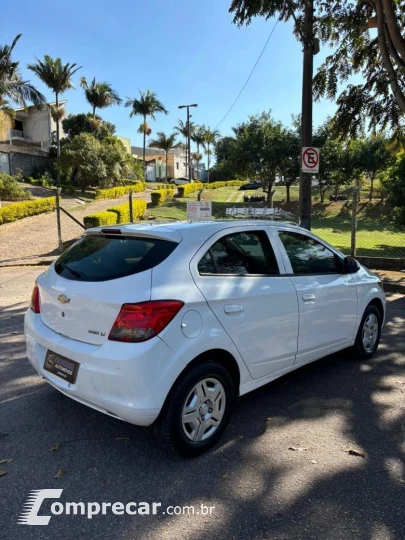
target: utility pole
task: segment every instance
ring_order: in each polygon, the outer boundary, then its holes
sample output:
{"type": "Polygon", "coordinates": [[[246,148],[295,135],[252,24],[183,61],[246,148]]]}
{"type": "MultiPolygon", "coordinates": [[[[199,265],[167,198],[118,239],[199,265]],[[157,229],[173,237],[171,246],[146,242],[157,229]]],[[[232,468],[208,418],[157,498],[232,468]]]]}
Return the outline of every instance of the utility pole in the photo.
{"type": "Polygon", "coordinates": [[[179,109],[186,108],[187,110],[187,132],[188,130],[187,139],[187,151],[186,149],[187,154],[188,170],[188,175],[189,181],[191,184],[192,178],[192,174],[191,153],[191,145],[190,114],[189,109],[192,107],[198,107],[198,104],[191,104],[189,105],[181,105],[178,107],[179,109]]]}
{"type": "MultiPolygon", "coordinates": [[[[301,147],[308,147],[312,146],[312,121],[313,99],[313,56],[319,51],[319,42],[314,39],[314,0],[305,0],[304,19],[304,32],[302,36],[303,46],[303,80],[302,84],[301,147]]],[[[299,213],[300,225],[309,230],[311,229],[312,191],[312,177],[311,173],[303,173],[301,169],[300,176],[299,203],[299,213]]]]}

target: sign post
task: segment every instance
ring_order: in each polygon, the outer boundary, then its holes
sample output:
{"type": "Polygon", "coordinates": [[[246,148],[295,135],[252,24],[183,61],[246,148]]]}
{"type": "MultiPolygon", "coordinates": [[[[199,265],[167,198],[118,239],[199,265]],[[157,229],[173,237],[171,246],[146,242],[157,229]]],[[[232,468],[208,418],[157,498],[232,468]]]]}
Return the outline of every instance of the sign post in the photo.
{"type": "Polygon", "coordinates": [[[319,173],[320,152],[319,148],[309,147],[302,147],[302,160],[301,167],[303,173],[310,173],[315,174],[319,173]]]}

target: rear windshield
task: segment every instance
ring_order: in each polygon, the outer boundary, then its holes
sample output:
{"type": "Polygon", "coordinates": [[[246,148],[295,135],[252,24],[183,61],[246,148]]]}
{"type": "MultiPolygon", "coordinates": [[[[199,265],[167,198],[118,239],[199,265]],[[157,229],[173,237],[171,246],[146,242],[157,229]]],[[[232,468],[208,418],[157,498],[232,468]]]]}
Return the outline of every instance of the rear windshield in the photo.
{"type": "Polygon", "coordinates": [[[113,236],[101,236],[89,235],[84,237],[64,253],[55,263],[55,269],[58,274],[67,279],[78,281],[107,281],[142,272],[151,269],[165,260],[174,250],[178,244],[173,242],[159,239],[113,236]]]}

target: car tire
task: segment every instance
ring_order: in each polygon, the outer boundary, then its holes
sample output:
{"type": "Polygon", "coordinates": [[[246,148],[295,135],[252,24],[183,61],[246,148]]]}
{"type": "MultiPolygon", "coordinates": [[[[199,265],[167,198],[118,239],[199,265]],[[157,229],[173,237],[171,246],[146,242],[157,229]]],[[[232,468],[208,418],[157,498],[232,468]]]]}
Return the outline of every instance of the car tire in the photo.
{"type": "Polygon", "coordinates": [[[155,425],[155,431],[160,441],[166,448],[170,448],[177,453],[184,456],[195,457],[207,451],[219,440],[226,428],[234,408],[236,400],[236,391],[234,382],[228,370],[219,363],[208,361],[198,365],[187,372],[177,381],[168,398],[155,425]]]}
{"type": "Polygon", "coordinates": [[[354,358],[361,360],[367,360],[372,358],[377,350],[379,343],[381,334],[382,322],[381,314],[375,305],[369,305],[366,309],[363,315],[356,338],[355,344],[352,348],[354,358]]]}

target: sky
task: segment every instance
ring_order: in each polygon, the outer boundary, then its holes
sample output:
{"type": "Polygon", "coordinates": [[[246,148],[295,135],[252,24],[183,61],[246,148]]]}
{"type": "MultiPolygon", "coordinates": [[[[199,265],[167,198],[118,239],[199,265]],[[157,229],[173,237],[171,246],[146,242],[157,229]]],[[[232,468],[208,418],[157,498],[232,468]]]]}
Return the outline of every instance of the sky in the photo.
{"type": "MultiPolygon", "coordinates": [[[[9,21],[2,28],[0,44],[11,43],[16,34],[23,33],[14,51],[14,59],[20,61],[23,76],[37,86],[51,101],[53,95],[25,66],[46,54],[83,67],[72,77],[76,89],[67,91],[61,98],[68,100],[67,109],[70,114],[91,111],[78,82],[81,76],[111,83],[123,99],[139,97],[139,90],[152,89],[170,113],[166,116],[158,113],[155,121],[149,122],[154,135],[158,131],[171,132],[179,118],[185,120],[185,109],[179,110],[177,105],[197,103],[199,108],[192,109],[192,121],[215,128],[228,110],[245,82],[274,25],[274,20],[255,19],[248,27],[238,28],[232,21],[232,16],[228,11],[231,0],[102,0],[74,0],[61,4],[48,0],[26,1],[7,2],[2,7],[2,21],[9,21]]],[[[278,23],[271,39],[250,81],[231,112],[218,128],[222,135],[231,134],[231,128],[254,114],[271,109],[275,118],[289,125],[292,114],[299,114],[301,106],[302,48],[293,35],[291,24],[278,23]]],[[[142,137],[136,132],[142,120],[138,117],[129,118],[129,108],[115,106],[101,111],[101,117],[116,124],[116,134],[130,138],[132,145],[142,146],[142,137]]],[[[318,125],[334,112],[336,106],[327,100],[314,104],[314,126],[318,125]]],[[[322,50],[315,58],[315,67],[321,63],[328,51],[322,50]]]]}

